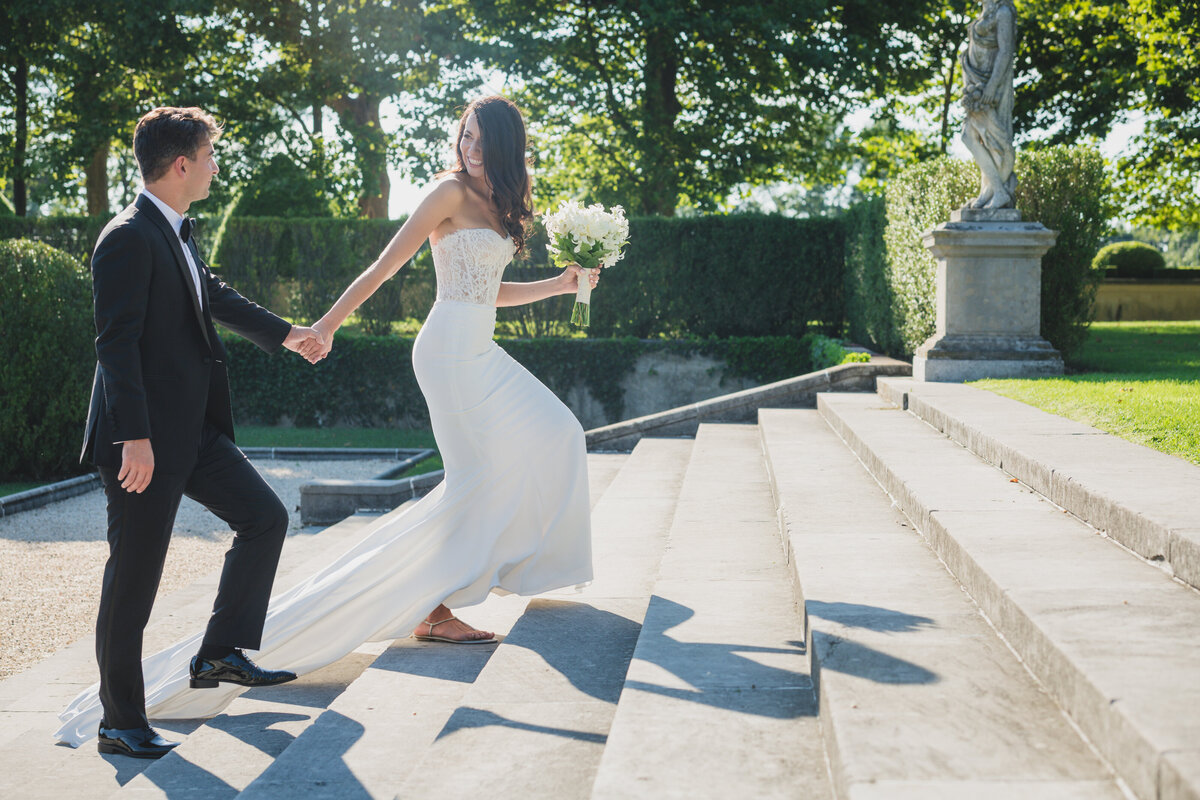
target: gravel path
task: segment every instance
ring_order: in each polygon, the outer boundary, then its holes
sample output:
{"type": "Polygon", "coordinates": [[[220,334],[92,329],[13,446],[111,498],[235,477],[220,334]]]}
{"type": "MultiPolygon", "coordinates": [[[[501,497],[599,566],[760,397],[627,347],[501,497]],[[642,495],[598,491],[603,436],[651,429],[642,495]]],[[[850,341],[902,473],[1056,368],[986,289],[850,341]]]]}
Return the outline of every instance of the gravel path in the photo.
{"type": "MultiPolygon", "coordinates": [[[[0,519],[0,680],[21,671],[80,638],[92,634],[107,553],[105,503],[103,491],[96,491],[0,519]]],[[[219,568],[233,535],[217,517],[186,497],[179,509],[159,591],[161,597],[219,568]]],[[[396,464],[392,461],[291,461],[261,460],[254,464],[291,511],[290,532],[300,529],[299,486],[310,479],[370,479],[396,464]]]]}

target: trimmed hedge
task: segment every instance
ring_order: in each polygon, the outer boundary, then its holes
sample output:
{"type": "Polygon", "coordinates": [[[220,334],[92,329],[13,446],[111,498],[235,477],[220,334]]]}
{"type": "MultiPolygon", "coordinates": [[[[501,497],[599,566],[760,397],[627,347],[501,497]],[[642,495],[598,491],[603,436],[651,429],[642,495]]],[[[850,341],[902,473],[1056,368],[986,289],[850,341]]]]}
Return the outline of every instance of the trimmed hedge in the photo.
{"type": "MultiPolygon", "coordinates": [[[[810,325],[827,332],[839,332],[842,321],[843,226],[840,220],[802,220],[756,215],[689,218],[631,218],[630,242],[623,260],[607,272],[593,303],[590,336],[607,337],[802,335],[810,325]]],[[[398,221],[307,219],[233,219],[228,222],[215,260],[218,269],[233,286],[281,314],[300,321],[313,321],[328,308],[354,277],[377,256],[400,225],[398,221]]],[[[427,247],[359,310],[367,333],[385,334],[394,320],[425,317],[435,297],[432,257],[427,247]]],[[[561,323],[569,318],[571,298],[563,297],[525,307],[499,310],[498,321],[517,324],[523,335],[539,336],[568,330],[561,323]]],[[[529,281],[555,276],[560,271],[548,264],[545,233],[538,224],[527,242],[528,257],[509,266],[506,280],[529,281]]]]}
{"type": "Polygon", "coordinates": [[[78,463],[95,361],[91,279],[79,258],[40,242],[19,240],[0,241],[0,341],[4,341],[5,355],[0,361],[0,469],[0,480],[58,477],[84,471],[78,463]]]}
{"type": "MultiPolygon", "coordinates": [[[[920,242],[923,232],[949,219],[951,211],[964,205],[977,191],[978,169],[970,162],[945,157],[909,167],[889,182],[886,195],[886,224],[880,237],[871,228],[880,219],[877,209],[855,209],[848,217],[848,280],[858,284],[847,311],[852,333],[892,355],[908,356],[935,331],[935,260],[920,242]],[[891,306],[891,320],[882,309],[891,306]]],[[[1090,269],[1090,261],[1104,235],[1105,222],[1111,215],[1103,161],[1096,149],[1085,147],[1055,147],[1018,154],[1017,170],[1021,180],[1015,201],[1025,219],[1038,221],[1059,234],[1056,243],[1043,258],[1041,282],[1041,334],[1068,358],[1085,339],[1099,274],[1090,269]]]]}
{"type": "MultiPolygon", "coordinates": [[[[428,410],[411,368],[412,337],[339,334],[330,356],[315,366],[284,352],[270,357],[241,337],[225,335],[235,418],[242,424],[292,424],[305,427],[334,425],[416,427],[428,426],[428,410]]],[[[641,340],[630,337],[603,339],[503,339],[499,344],[565,401],[572,386],[585,386],[614,421],[623,417],[622,379],[632,370],[639,356],[652,351],[682,356],[701,354],[725,361],[729,374],[767,383],[841,363],[848,354],[828,338],[811,333],[803,337],[746,337],[725,339],[641,340]]]]}
{"type": "Polygon", "coordinates": [[[89,261],[92,250],[99,235],[111,217],[65,216],[31,217],[0,216],[0,240],[25,239],[41,242],[70,254],[83,263],[89,261]]]}
{"type": "Polygon", "coordinates": [[[1101,248],[1096,254],[1091,263],[1091,267],[1096,270],[1115,270],[1114,277],[1147,279],[1153,277],[1156,272],[1165,269],[1165,258],[1159,250],[1151,245],[1136,241],[1124,241],[1109,244],[1101,248]]]}
{"type": "MultiPolygon", "coordinates": [[[[841,219],[796,219],[758,214],[685,218],[642,217],[630,219],[630,242],[623,260],[607,272],[594,301],[589,336],[680,337],[801,335],[810,329],[840,334],[844,316],[843,277],[845,226],[841,219]]],[[[321,316],[355,277],[379,255],[403,221],[314,218],[233,218],[227,220],[217,242],[216,222],[202,219],[196,234],[218,274],[246,296],[297,322],[308,323],[321,316]]],[[[435,280],[430,250],[426,247],[357,312],[363,331],[381,336],[390,332],[395,321],[425,318],[435,298],[435,280]]],[[[29,234],[81,256],[87,256],[106,219],[81,217],[0,221],[0,239],[29,234]]],[[[572,299],[564,296],[523,307],[498,309],[498,321],[525,337],[577,333],[567,325],[572,299]]],[[[559,274],[548,262],[545,233],[538,224],[527,241],[527,257],[509,266],[506,280],[531,282],[559,274]]]]}
{"type": "Polygon", "coordinates": [[[1026,219],[1036,220],[1058,233],[1056,243],[1043,257],[1041,283],[1041,334],[1068,359],[1086,342],[1088,328],[1093,318],[1095,296],[1102,274],[1090,269],[1091,259],[1105,238],[1108,220],[1116,214],[1111,202],[1111,189],[1103,158],[1096,148],[1085,146],[1057,146],[1018,155],[1017,168],[1021,182],[1016,190],[1016,204],[1026,219]]]}
{"type": "Polygon", "coordinates": [[[630,221],[630,240],[624,260],[606,272],[593,306],[591,336],[631,335],[640,338],[659,336],[800,336],[811,328],[839,334],[844,316],[842,272],[845,242],[844,225],[840,219],[796,219],[756,214],[689,218],[636,218],[630,221]]]}
{"type": "Polygon", "coordinates": [[[896,320],[895,300],[888,278],[886,252],[884,237],[887,205],[884,197],[876,196],[855,204],[842,216],[846,232],[844,281],[847,335],[850,340],[880,352],[899,353],[901,349],[896,320]]]}

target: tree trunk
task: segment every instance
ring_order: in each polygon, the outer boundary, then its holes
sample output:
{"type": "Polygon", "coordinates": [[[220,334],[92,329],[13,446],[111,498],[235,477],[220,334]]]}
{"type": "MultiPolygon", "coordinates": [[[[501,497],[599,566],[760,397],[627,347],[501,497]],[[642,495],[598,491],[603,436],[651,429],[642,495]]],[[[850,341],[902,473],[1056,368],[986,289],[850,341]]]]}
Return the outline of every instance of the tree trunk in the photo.
{"type": "Polygon", "coordinates": [[[673,33],[662,29],[650,29],[646,35],[646,51],[643,75],[645,90],[643,98],[643,125],[644,139],[642,173],[642,204],[645,214],[674,216],[679,193],[679,156],[673,145],[674,123],[681,109],[676,93],[678,62],[673,33]]]}
{"type": "Polygon", "coordinates": [[[944,79],[944,90],[942,106],[940,142],[941,146],[941,151],[944,155],[948,151],[949,141],[949,125],[950,109],[954,101],[953,88],[958,62],[958,50],[957,46],[951,50],[948,61],[947,69],[944,79]]]}
{"type": "Polygon", "coordinates": [[[13,198],[14,212],[16,216],[23,217],[27,215],[27,194],[25,157],[28,137],[28,63],[23,55],[18,54],[14,73],[15,101],[15,135],[13,165],[13,198]]]}
{"type": "Polygon", "coordinates": [[[380,125],[379,113],[381,98],[365,93],[353,97],[343,95],[334,98],[327,104],[338,114],[342,127],[352,136],[362,180],[362,188],[359,200],[360,213],[367,218],[385,219],[388,215],[388,204],[390,193],[390,181],[387,171],[387,141],[380,125]]]}
{"type": "Polygon", "coordinates": [[[91,216],[106,216],[109,212],[109,187],[108,162],[110,151],[110,142],[105,142],[94,150],[92,156],[85,173],[85,180],[87,204],[87,213],[91,216]]]}

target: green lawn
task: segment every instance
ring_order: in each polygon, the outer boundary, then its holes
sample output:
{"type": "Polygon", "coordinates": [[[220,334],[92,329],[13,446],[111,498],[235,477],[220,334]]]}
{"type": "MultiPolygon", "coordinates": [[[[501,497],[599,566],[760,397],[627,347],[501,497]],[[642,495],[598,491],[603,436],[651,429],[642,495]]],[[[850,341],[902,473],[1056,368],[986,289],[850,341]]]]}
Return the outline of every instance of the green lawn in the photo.
{"type": "Polygon", "coordinates": [[[432,432],[428,430],[404,430],[388,428],[354,428],[350,427],[306,428],[240,425],[236,427],[237,444],[242,447],[342,447],[365,448],[435,448],[432,432]]]}
{"type": "Polygon", "coordinates": [[[988,380],[972,384],[1033,405],[1041,409],[1091,425],[1127,439],[1200,464],[1200,321],[1192,322],[1113,322],[1092,324],[1086,344],[1070,366],[1074,373],[1060,378],[988,380]]]}
{"type": "Polygon", "coordinates": [[[12,494],[15,494],[44,485],[51,481],[41,481],[39,482],[10,482],[8,483],[0,482],[0,497],[12,494]]]}

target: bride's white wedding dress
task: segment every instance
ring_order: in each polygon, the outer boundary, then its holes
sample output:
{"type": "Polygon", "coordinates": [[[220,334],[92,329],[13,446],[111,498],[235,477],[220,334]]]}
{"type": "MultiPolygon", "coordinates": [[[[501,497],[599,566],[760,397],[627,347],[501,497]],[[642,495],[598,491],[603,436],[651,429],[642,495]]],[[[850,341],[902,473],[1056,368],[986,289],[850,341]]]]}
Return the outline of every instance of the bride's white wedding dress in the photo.
{"type": "MultiPolygon", "coordinates": [[[[374,521],[356,545],[326,568],[270,601],[260,650],[253,657],[262,667],[307,673],[343,657],[364,642],[406,637],[440,602],[455,608],[481,602],[490,591],[529,595],[589,581],[592,577],[588,485],[583,429],[570,411],[543,385],[494,343],[495,303],[504,267],[513,259],[513,242],[488,228],[457,230],[432,244],[438,297],[412,348],[415,373],[429,407],[433,429],[445,468],[445,480],[418,502],[374,521]]],[[[143,660],[148,716],[152,719],[199,718],[218,713],[245,688],[222,683],[217,689],[190,690],[188,668],[203,636],[199,633],[143,660]]],[[[96,735],[102,712],[97,683],[77,696],[62,713],[57,738],[76,746],[96,735]]]]}

